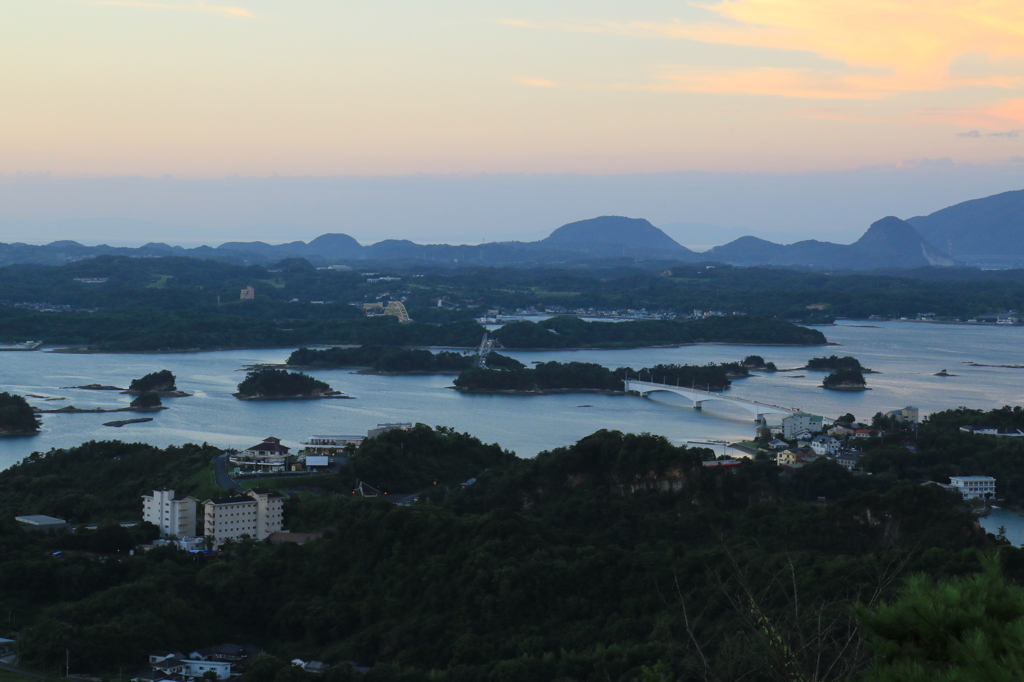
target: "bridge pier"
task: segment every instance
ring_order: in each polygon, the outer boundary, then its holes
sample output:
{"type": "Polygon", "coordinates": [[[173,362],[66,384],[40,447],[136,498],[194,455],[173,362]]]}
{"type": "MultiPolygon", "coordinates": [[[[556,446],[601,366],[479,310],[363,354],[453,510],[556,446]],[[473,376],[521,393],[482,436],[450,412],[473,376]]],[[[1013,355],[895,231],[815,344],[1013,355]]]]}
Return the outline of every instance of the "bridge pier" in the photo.
{"type": "Polygon", "coordinates": [[[705,401],[695,401],[693,405],[693,409],[698,411],[702,410],[703,402],[705,401]]]}

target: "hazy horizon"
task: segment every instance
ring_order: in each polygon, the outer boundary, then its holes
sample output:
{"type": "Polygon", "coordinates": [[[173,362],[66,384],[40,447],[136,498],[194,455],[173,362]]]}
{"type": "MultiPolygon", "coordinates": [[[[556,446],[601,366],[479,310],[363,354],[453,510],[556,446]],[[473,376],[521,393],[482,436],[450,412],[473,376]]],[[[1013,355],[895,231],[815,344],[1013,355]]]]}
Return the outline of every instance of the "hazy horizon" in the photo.
{"type": "Polygon", "coordinates": [[[953,204],[1024,187],[1024,164],[1005,166],[957,164],[947,160],[929,160],[896,166],[824,173],[725,173],[689,172],[616,175],[547,174],[507,174],[179,179],[168,177],[109,177],[57,178],[41,175],[0,177],[0,242],[44,243],[67,239],[89,244],[218,244],[228,241],[305,242],[327,232],[342,232],[367,245],[385,239],[407,239],[420,243],[468,243],[541,240],[562,224],[606,214],[648,219],[682,244],[707,248],[748,234],[786,244],[808,238],[850,244],[874,221],[891,214],[904,219],[928,214],[953,204]]]}

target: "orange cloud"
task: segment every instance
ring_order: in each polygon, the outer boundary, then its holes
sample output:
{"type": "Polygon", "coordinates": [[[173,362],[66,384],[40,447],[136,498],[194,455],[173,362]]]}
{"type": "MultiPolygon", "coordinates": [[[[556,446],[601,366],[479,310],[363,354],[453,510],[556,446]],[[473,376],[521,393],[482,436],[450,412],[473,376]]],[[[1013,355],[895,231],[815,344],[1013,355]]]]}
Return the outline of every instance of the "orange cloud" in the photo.
{"type": "Polygon", "coordinates": [[[850,72],[841,74],[829,71],[772,70],[767,74],[769,84],[757,86],[759,76],[766,75],[764,69],[704,72],[698,80],[680,79],[700,92],[748,92],[795,97],[877,98],[898,92],[937,90],[974,86],[1015,87],[1024,83],[1021,77],[990,75],[956,75],[949,72],[953,61],[964,54],[977,53],[996,59],[1024,56],[1024,3],[1015,0],[790,0],[721,0],[705,8],[717,15],[720,21],[697,24],[680,22],[608,22],[576,27],[572,30],[612,32],[640,36],[674,38],[717,44],[805,52],[842,63],[850,72]],[[830,80],[831,86],[822,89],[821,80],[830,80]]]}
{"type": "Polygon", "coordinates": [[[97,0],[92,4],[104,6],[115,6],[165,10],[186,11],[204,13],[219,14],[244,18],[255,18],[249,10],[238,7],[210,5],[206,0],[196,0],[189,2],[178,3],[170,2],[151,2],[147,0],[97,0]]]}
{"type": "Polygon", "coordinates": [[[1024,98],[1010,98],[987,106],[972,108],[954,108],[944,109],[940,108],[922,109],[913,112],[913,117],[927,122],[949,124],[967,128],[978,128],[990,130],[1024,125],[1024,98]]]}

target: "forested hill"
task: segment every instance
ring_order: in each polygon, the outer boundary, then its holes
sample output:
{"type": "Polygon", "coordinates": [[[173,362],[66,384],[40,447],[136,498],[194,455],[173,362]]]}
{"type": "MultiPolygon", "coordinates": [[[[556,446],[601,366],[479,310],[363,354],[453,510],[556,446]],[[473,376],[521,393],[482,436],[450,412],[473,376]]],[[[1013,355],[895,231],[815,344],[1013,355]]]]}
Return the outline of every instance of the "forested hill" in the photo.
{"type": "MultiPolygon", "coordinates": [[[[324,537],[305,545],[238,542],[221,555],[207,558],[164,548],[103,562],[73,546],[115,556],[96,543],[120,527],[53,535],[28,533],[0,518],[0,601],[19,613],[21,663],[53,670],[70,653],[78,670],[102,676],[141,666],[152,649],[188,651],[220,641],[253,642],[284,663],[260,667],[258,682],[301,682],[302,672],[280,673],[294,657],[316,658],[334,666],[328,681],[355,680],[346,662],[376,667],[365,679],[434,682],[489,680],[813,679],[822,664],[842,673],[832,680],[857,679],[874,660],[867,630],[852,616],[851,604],[895,600],[904,577],[923,570],[938,579],[979,571],[982,551],[997,545],[954,498],[935,486],[900,485],[894,475],[856,476],[825,460],[783,477],[773,461],[747,461],[734,466],[704,466],[712,452],[676,446],[657,436],[604,431],[525,461],[461,434],[421,427],[364,445],[368,458],[409,469],[427,488],[417,505],[402,507],[349,495],[300,495],[286,501],[285,519],[292,531],[324,530],[324,537]],[[432,478],[450,452],[466,450],[483,470],[460,486],[463,468],[432,478]],[[56,561],[48,552],[64,547],[66,556],[56,561]]],[[[141,490],[182,483],[181,465],[199,465],[205,453],[193,447],[131,458],[131,476],[108,501],[60,469],[79,453],[47,455],[0,475],[0,488],[16,491],[18,505],[56,502],[76,490],[79,504],[136,506],[141,490]],[[47,479],[34,503],[31,485],[35,468],[47,479]],[[153,467],[154,478],[138,477],[140,463],[153,467]]],[[[109,470],[132,448],[91,443],[90,460],[109,470]]],[[[999,561],[1013,579],[1024,575],[1023,550],[1005,545],[999,561]]]]}
{"type": "MultiPolygon", "coordinates": [[[[600,340],[621,346],[700,342],[815,343],[815,333],[794,341],[792,326],[764,319],[768,315],[801,323],[829,323],[838,317],[907,317],[926,310],[939,318],[968,318],[1024,308],[1024,270],[996,271],[956,268],[932,268],[913,271],[913,276],[828,274],[756,267],[612,263],[600,267],[502,268],[443,268],[424,266],[407,270],[380,270],[376,275],[350,270],[317,269],[303,258],[284,259],[271,267],[234,265],[190,258],[136,258],[103,256],[58,266],[20,265],[0,268],[0,341],[87,345],[99,350],[143,350],[331,344],[422,345],[477,347],[484,330],[474,320],[493,308],[507,314],[532,307],[538,314],[568,312],[586,316],[612,310],[621,315],[691,318],[694,310],[720,312],[676,336],[673,320],[653,320],[604,332],[625,336],[600,340]],[[362,305],[392,301],[402,301],[414,323],[398,325],[395,318],[367,318],[362,305]],[[254,300],[239,300],[240,290],[253,286],[254,300]]],[[[594,342],[577,339],[566,345],[549,331],[518,327],[521,332],[539,336],[533,347],[582,347],[594,342]]],[[[507,347],[528,347],[509,337],[507,347]]]]}

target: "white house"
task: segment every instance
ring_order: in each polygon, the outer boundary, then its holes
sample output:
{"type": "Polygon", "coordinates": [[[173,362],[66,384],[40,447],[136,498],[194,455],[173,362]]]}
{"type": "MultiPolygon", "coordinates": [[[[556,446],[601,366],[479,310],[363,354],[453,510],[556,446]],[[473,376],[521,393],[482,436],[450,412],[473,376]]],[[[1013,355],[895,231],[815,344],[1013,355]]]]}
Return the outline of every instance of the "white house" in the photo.
{"type": "Polygon", "coordinates": [[[282,472],[287,470],[289,462],[289,456],[290,448],[282,445],[280,439],[270,436],[260,443],[250,447],[240,453],[229,455],[229,462],[235,464],[253,468],[260,471],[275,472],[282,472]]]}
{"type": "Polygon", "coordinates": [[[245,536],[258,540],[266,539],[271,533],[282,531],[284,495],[278,492],[260,488],[249,489],[244,496],[209,499],[204,502],[205,524],[206,536],[213,537],[215,546],[219,547],[229,540],[238,540],[245,536]]]}
{"type": "Polygon", "coordinates": [[[996,479],[989,476],[978,476],[958,476],[950,477],[950,484],[952,488],[961,494],[964,500],[977,499],[990,499],[995,497],[996,491],[996,479]]]}
{"type": "Polygon", "coordinates": [[[783,437],[788,440],[793,440],[798,433],[805,430],[814,433],[822,431],[822,426],[823,418],[817,415],[813,415],[806,413],[794,413],[783,418],[782,422],[783,432],[783,437]]]}
{"type": "Polygon", "coordinates": [[[176,494],[174,490],[155,490],[150,494],[143,495],[143,520],[152,523],[158,527],[162,537],[179,536],[194,536],[196,532],[196,506],[198,501],[191,496],[176,494]]]}
{"type": "Polygon", "coordinates": [[[811,441],[810,446],[818,455],[833,455],[839,452],[841,446],[841,442],[830,436],[820,435],[815,437],[811,441]]]}

